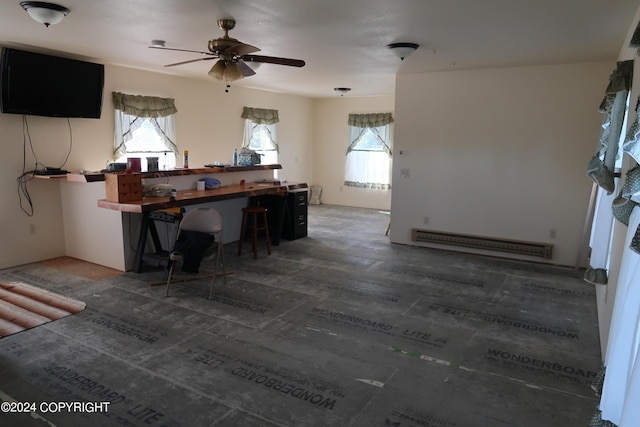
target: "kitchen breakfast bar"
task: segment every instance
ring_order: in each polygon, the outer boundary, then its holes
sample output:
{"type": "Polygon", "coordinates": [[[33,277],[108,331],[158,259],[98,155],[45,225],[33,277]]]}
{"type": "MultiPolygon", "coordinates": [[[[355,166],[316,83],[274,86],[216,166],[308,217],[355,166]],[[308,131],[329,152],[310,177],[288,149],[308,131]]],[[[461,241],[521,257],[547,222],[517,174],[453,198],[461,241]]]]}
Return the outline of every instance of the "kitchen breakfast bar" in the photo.
{"type": "MultiPolygon", "coordinates": [[[[306,201],[307,183],[290,183],[273,177],[275,169],[281,169],[280,164],[270,165],[211,167],[140,173],[146,185],[169,184],[177,190],[174,196],[143,196],[139,200],[115,201],[108,197],[105,188],[105,174],[69,174],[63,186],[62,196],[72,202],[81,198],[86,202],[86,186],[76,183],[86,183],[101,191],[90,210],[98,217],[107,219],[99,224],[83,215],[65,213],[65,235],[72,237],[68,250],[74,257],[125,271],[142,272],[148,240],[152,240],[155,251],[163,246],[168,247],[172,242],[173,233],[158,233],[155,222],[160,217],[170,218],[172,214],[194,205],[204,205],[215,208],[224,216],[224,242],[232,242],[239,239],[242,214],[241,210],[252,201],[263,200],[273,206],[273,200],[279,200],[277,209],[284,213],[287,197],[304,192],[304,201],[306,201]],[[215,177],[222,184],[217,188],[197,190],[195,184],[198,179],[215,177]],[[87,254],[89,247],[98,245],[100,250],[87,254]],[[165,237],[164,244],[160,241],[160,237],[165,237]],[[113,217],[117,212],[119,218],[113,217]]],[[[174,221],[164,220],[162,222],[169,223],[174,221]]]]}

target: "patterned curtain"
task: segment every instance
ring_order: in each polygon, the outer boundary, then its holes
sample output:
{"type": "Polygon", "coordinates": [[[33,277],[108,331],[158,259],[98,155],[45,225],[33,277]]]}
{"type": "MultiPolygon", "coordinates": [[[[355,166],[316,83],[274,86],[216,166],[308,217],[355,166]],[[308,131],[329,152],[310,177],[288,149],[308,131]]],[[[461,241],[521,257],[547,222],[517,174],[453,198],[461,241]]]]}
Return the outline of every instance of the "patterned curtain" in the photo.
{"type": "Polygon", "coordinates": [[[618,62],[617,67],[611,75],[605,92],[605,96],[600,106],[600,110],[603,114],[603,119],[598,150],[596,154],[587,167],[587,175],[609,194],[613,193],[615,186],[614,179],[615,165],[620,156],[619,144],[623,125],[627,110],[626,104],[633,77],[633,60],[618,62]]]}
{"type": "Polygon", "coordinates": [[[113,98],[115,113],[114,158],[122,157],[127,154],[126,143],[132,139],[132,133],[141,126],[144,120],[148,119],[157,133],[162,139],[166,149],[178,156],[175,127],[173,116],[177,111],[174,103],[174,99],[149,96],[131,95],[117,92],[113,92],[113,98]]]}
{"type": "MultiPolygon", "coordinates": [[[[627,226],[626,234],[619,268],[609,334],[604,362],[605,367],[601,381],[601,397],[598,412],[591,421],[591,427],[625,427],[638,425],[640,418],[640,341],[640,208],[636,206],[640,198],[640,171],[636,165],[640,156],[639,143],[638,105],[640,101],[636,105],[636,115],[634,123],[630,126],[623,141],[622,150],[633,159],[626,171],[623,170],[624,180],[612,205],[613,214],[619,221],[627,226]]],[[[616,113],[616,104],[621,93],[625,96],[629,92],[632,73],[632,60],[619,63],[620,72],[613,74],[607,92],[608,101],[611,106],[611,122],[601,138],[605,165],[610,168],[611,162],[608,157],[618,157],[618,148],[610,145],[619,143],[620,137],[616,121],[623,122],[622,118],[614,119],[615,114],[623,116],[627,111],[616,113]]],[[[610,239],[601,243],[609,245],[610,239]]]]}
{"type": "Polygon", "coordinates": [[[278,110],[257,108],[248,107],[244,107],[242,112],[241,118],[250,120],[256,124],[261,124],[270,125],[275,124],[279,122],[279,117],[278,110]]]}
{"type": "Polygon", "coordinates": [[[365,188],[380,190],[389,190],[391,186],[391,167],[392,145],[391,126],[393,122],[392,113],[373,113],[369,114],[350,114],[348,120],[350,133],[349,144],[346,151],[345,186],[365,188]]]}

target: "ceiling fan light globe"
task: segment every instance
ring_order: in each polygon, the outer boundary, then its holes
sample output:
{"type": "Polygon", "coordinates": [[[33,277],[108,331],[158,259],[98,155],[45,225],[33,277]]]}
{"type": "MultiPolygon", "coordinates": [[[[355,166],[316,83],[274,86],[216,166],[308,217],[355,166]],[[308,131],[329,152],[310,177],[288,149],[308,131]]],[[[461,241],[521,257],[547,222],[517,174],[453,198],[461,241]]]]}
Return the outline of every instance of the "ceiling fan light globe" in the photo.
{"type": "Polygon", "coordinates": [[[254,70],[244,61],[242,59],[238,59],[235,63],[237,66],[240,72],[242,73],[243,77],[247,77],[252,76],[256,74],[254,70]]]}
{"type": "Polygon", "coordinates": [[[262,64],[261,62],[251,61],[245,61],[245,62],[252,70],[256,71],[262,64]]]}
{"type": "Polygon", "coordinates": [[[223,60],[218,60],[211,69],[208,73],[208,75],[217,79],[222,80],[224,79],[225,69],[226,69],[226,65],[223,60]]]}
{"type": "Polygon", "coordinates": [[[231,63],[226,64],[226,67],[224,73],[224,80],[229,81],[234,81],[243,78],[243,75],[236,63],[231,62],[231,63]]]}

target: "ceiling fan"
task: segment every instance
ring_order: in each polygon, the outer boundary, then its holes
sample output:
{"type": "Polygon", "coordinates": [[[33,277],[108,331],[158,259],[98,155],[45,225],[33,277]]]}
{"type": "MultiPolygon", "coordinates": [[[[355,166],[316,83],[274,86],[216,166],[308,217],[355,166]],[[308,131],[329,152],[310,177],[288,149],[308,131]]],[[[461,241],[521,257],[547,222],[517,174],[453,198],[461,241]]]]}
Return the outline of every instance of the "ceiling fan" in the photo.
{"type": "Polygon", "coordinates": [[[205,57],[164,65],[168,67],[180,65],[203,60],[208,60],[217,59],[217,61],[210,70],[208,74],[217,79],[229,82],[253,75],[256,73],[247,63],[254,63],[258,64],[265,63],[298,67],[302,67],[306,64],[304,60],[257,55],[252,54],[261,50],[257,47],[243,43],[236,39],[229,37],[228,32],[235,27],[236,23],[234,19],[221,19],[216,22],[220,29],[224,30],[224,36],[216,39],[209,40],[208,45],[209,51],[199,51],[164,47],[155,45],[149,46],[150,48],[197,53],[207,56],[205,57]]]}

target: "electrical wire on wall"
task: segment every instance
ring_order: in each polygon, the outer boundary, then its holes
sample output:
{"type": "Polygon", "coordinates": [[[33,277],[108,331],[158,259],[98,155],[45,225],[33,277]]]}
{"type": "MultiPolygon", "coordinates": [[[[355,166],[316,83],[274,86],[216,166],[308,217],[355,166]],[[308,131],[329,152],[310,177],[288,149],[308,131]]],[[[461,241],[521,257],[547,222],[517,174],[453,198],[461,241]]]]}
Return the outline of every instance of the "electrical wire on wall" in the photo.
{"type": "MultiPolygon", "coordinates": [[[[23,150],[22,173],[17,179],[19,204],[22,211],[28,216],[34,216],[34,211],[33,202],[30,194],[28,190],[28,182],[34,179],[35,171],[47,168],[39,162],[30,135],[28,121],[26,115],[22,115],[23,123],[23,150]],[[34,168],[27,171],[27,147],[29,148],[34,160],[34,168]]],[[[64,161],[58,169],[62,169],[67,162],[73,147],[73,139],[72,130],[69,118],[67,118],[67,122],[69,131],[69,148],[64,161]]]]}
{"type": "Polygon", "coordinates": [[[27,183],[33,179],[34,179],[33,170],[26,171],[27,155],[27,144],[29,145],[35,161],[36,169],[38,164],[36,155],[30,137],[27,119],[25,115],[22,116],[23,122],[23,157],[22,174],[17,178],[18,186],[18,193],[20,208],[29,216],[33,216],[34,212],[31,197],[28,191],[27,183]],[[28,207],[24,207],[26,203],[28,207]]]}
{"type": "Polygon", "coordinates": [[[73,146],[73,138],[72,129],[69,118],[66,118],[69,131],[69,148],[64,161],[59,167],[61,169],[65,166],[68,160],[72,150],[73,146]]]}

